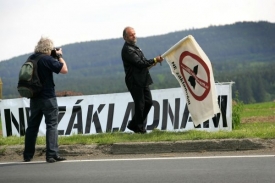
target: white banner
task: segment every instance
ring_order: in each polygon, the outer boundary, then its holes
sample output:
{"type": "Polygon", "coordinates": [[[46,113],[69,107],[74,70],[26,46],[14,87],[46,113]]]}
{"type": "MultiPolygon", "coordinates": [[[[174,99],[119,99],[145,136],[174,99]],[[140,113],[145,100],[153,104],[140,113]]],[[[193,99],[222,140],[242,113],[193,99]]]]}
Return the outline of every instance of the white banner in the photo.
{"type": "MultiPolygon", "coordinates": [[[[66,97],[58,97],[57,100],[59,108],[59,124],[58,129],[59,135],[69,136],[75,134],[93,134],[119,131],[124,132],[130,132],[126,127],[128,121],[132,118],[134,105],[130,94],[128,93],[121,93],[98,95],[93,95],[66,97]]],[[[232,131],[232,107],[231,103],[232,99],[231,92],[232,83],[226,83],[224,84],[216,84],[218,96],[217,100],[221,109],[221,113],[217,113],[216,116],[208,120],[201,125],[195,127],[187,107],[185,98],[181,88],[177,88],[158,90],[152,90],[153,102],[153,106],[148,115],[146,128],[149,132],[154,129],[173,131],[199,130],[214,131],[223,130],[232,131]]],[[[30,115],[29,108],[29,99],[23,98],[9,99],[0,101],[1,115],[3,136],[23,136],[27,127],[27,121],[30,115]]],[[[46,134],[46,129],[43,117],[39,131],[39,136],[46,134]]]]}
{"type": "Polygon", "coordinates": [[[190,35],[181,40],[161,56],[165,58],[171,69],[172,73],[176,78],[181,86],[185,94],[187,100],[188,108],[191,114],[193,122],[196,126],[202,123],[206,120],[212,117],[219,112],[219,109],[217,101],[217,97],[214,80],[212,68],[210,61],[207,56],[201,48],[193,37],[190,35]]]}

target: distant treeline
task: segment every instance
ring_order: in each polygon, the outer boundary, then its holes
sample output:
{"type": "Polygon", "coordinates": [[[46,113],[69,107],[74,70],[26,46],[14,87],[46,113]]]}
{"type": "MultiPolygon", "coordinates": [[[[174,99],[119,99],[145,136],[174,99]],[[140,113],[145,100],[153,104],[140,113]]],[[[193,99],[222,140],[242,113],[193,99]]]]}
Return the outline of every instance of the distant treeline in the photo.
{"type": "MultiPolygon", "coordinates": [[[[270,101],[275,99],[275,86],[274,82],[275,58],[275,23],[263,22],[239,22],[234,24],[221,26],[211,26],[207,28],[199,29],[193,29],[168,33],[169,34],[138,38],[137,44],[143,51],[146,57],[150,58],[163,53],[180,40],[188,35],[193,35],[196,40],[208,56],[211,61],[214,72],[214,77],[216,82],[225,82],[232,81],[236,83],[233,86],[233,97],[238,90],[239,99],[246,103],[250,103],[270,101]]],[[[85,95],[127,92],[124,81],[124,73],[120,53],[124,40],[120,38],[118,39],[113,39],[75,43],[62,46],[64,57],[67,62],[69,69],[69,74],[55,76],[56,90],[61,92],[66,91],[81,93],[85,95]]],[[[3,82],[3,98],[14,98],[19,97],[16,88],[19,69],[30,53],[0,62],[0,76],[3,82]]],[[[163,62],[162,66],[157,66],[151,69],[151,74],[155,83],[150,87],[153,89],[162,89],[166,88],[179,87],[178,82],[172,74],[167,63],[163,62]]]]}

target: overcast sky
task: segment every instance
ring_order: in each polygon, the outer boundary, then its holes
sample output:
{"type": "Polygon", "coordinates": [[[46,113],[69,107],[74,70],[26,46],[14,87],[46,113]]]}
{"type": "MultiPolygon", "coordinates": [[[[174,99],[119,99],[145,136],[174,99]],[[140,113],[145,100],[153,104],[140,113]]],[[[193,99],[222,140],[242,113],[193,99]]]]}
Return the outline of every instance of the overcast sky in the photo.
{"type": "Polygon", "coordinates": [[[0,61],[24,54],[33,52],[35,46],[38,40],[43,36],[51,38],[54,42],[56,46],[61,46],[66,44],[87,41],[115,38],[121,38],[123,28],[127,26],[131,26],[135,28],[138,37],[144,37],[165,34],[171,32],[193,28],[200,28],[207,27],[211,25],[221,25],[230,24],[241,21],[267,21],[275,23],[275,0],[0,0],[0,61]]]}

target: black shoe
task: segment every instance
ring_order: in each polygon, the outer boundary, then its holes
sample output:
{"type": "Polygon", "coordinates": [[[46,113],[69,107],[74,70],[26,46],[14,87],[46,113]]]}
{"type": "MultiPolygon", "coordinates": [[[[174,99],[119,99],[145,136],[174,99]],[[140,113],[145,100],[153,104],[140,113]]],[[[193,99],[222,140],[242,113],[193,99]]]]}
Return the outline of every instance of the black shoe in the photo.
{"type": "Polygon", "coordinates": [[[46,158],[46,161],[49,163],[53,163],[58,161],[62,161],[66,160],[66,158],[59,156],[56,157],[46,158]]]}
{"type": "Polygon", "coordinates": [[[136,127],[132,125],[129,124],[128,123],[127,128],[135,133],[138,133],[138,131],[137,127],[136,127]]]}
{"type": "Polygon", "coordinates": [[[139,133],[144,134],[148,132],[145,130],[140,130],[136,133],[139,133]]]}
{"type": "Polygon", "coordinates": [[[57,161],[62,161],[66,160],[66,158],[59,156],[53,158],[57,161]]]}
{"type": "Polygon", "coordinates": [[[24,162],[30,162],[32,159],[33,158],[27,157],[25,159],[24,157],[24,162]]]}
{"type": "Polygon", "coordinates": [[[57,161],[53,158],[46,158],[46,161],[49,163],[53,163],[57,161]]]}
{"type": "Polygon", "coordinates": [[[144,129],[138,128],[137,129],[135,133],[137,133],[144,134],[148,132],[144,129]]]}
{"type": "Polygon", "coordinates": [[[139,133],[144,134],[148,132],[144,129],[141,129],[137,127],[135,127],[131,125],[128,124],[127,128],[135,133],[139,133]]]}

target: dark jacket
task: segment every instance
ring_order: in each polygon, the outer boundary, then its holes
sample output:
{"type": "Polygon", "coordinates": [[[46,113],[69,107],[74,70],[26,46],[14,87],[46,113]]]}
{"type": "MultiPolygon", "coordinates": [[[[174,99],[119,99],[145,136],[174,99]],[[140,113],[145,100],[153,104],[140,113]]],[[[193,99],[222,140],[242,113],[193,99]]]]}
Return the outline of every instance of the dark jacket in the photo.
{"type": "Polygon", "coordinates": [[[136,85],[142,87],[148,86],[153,83],[152,79],[150,75],[148,67],[152,66],[154,64],[154,60],[153,59],[147,60],[142,52],[136,45],[132,45],[126,42],[125,42],[121,52],[121,55],[123,62],[125,73],[125,81],[128,88],[129,89],[134,85],[136,85]]]}

